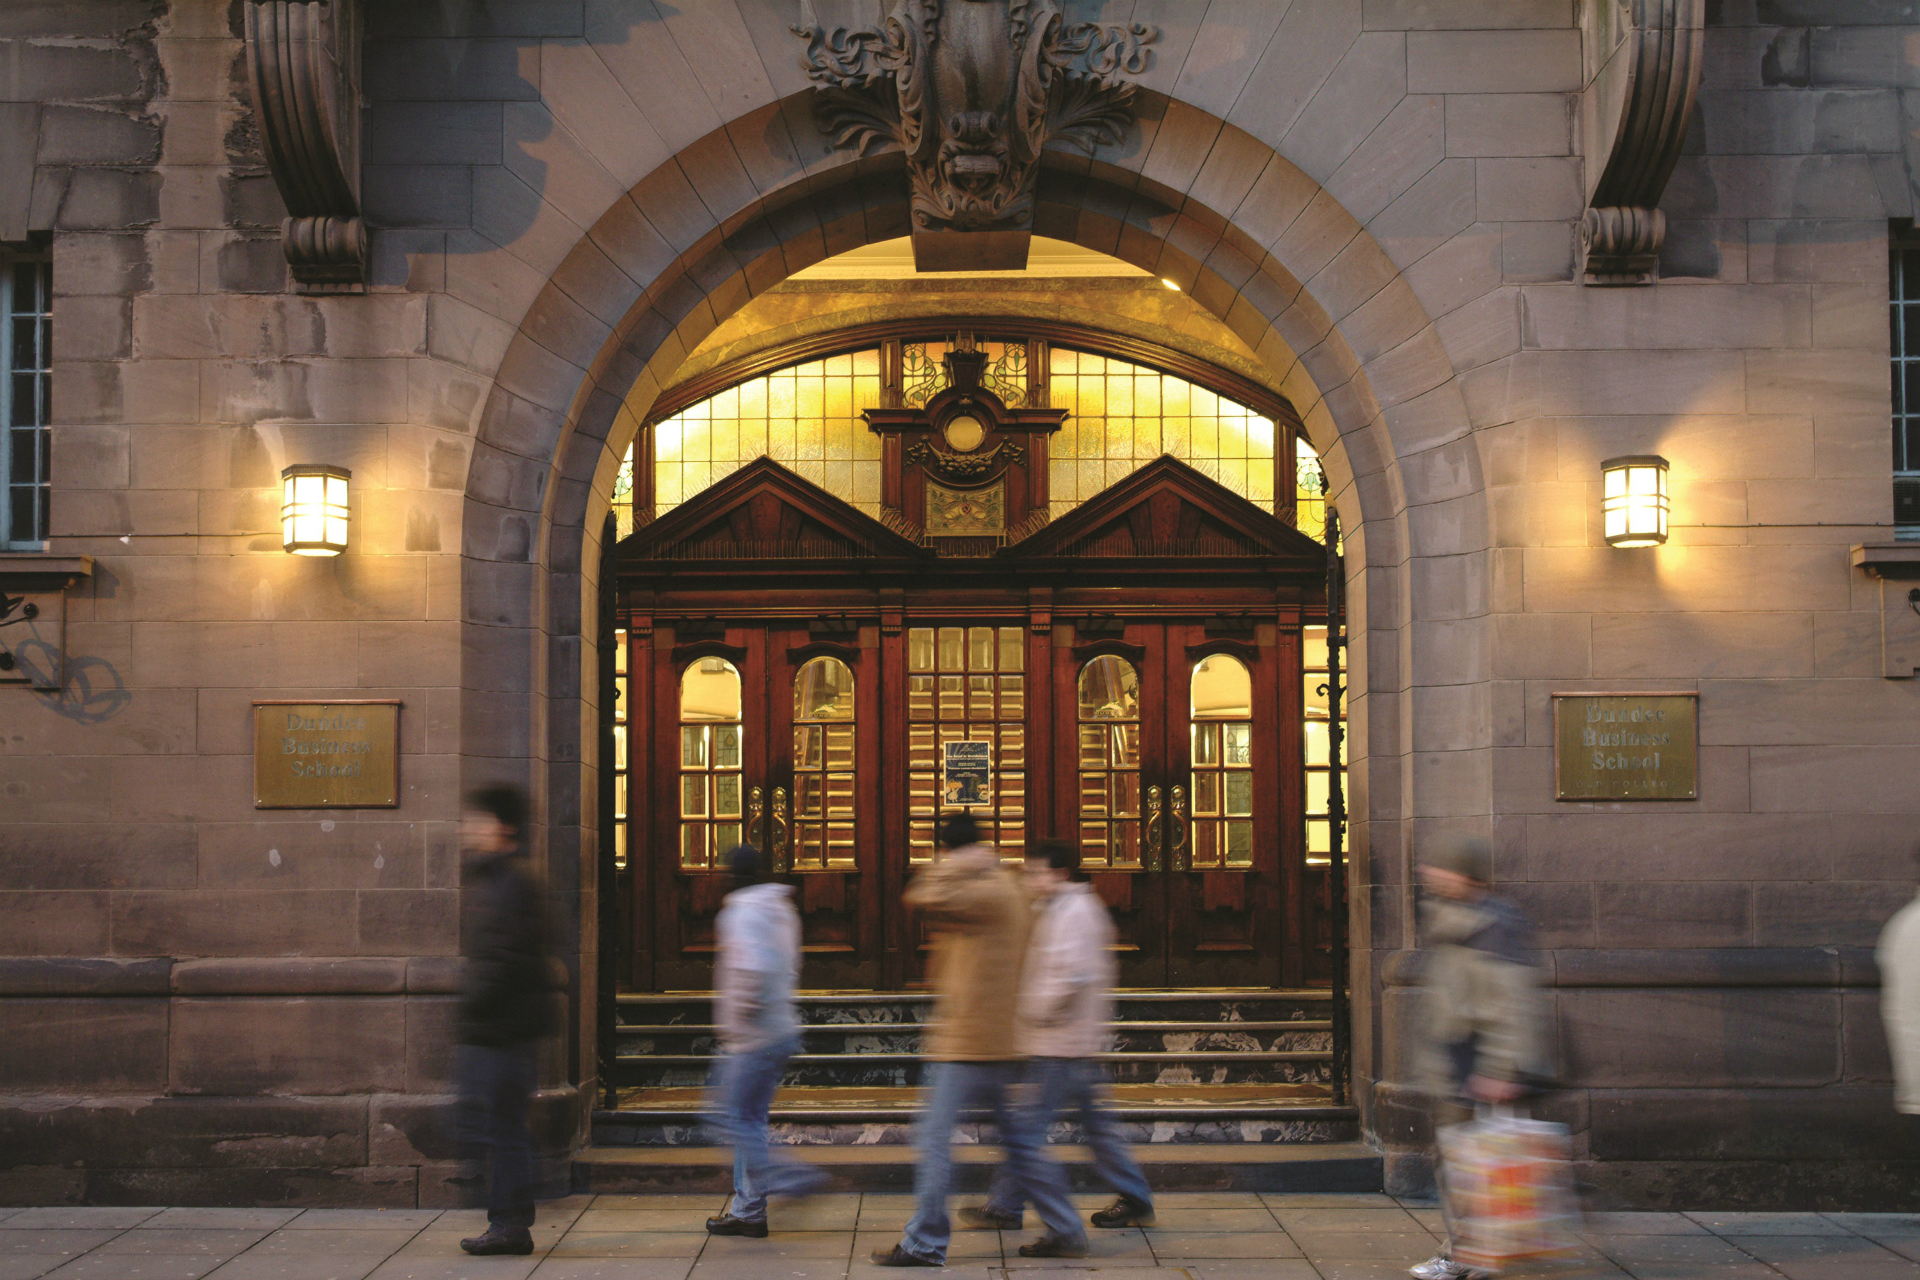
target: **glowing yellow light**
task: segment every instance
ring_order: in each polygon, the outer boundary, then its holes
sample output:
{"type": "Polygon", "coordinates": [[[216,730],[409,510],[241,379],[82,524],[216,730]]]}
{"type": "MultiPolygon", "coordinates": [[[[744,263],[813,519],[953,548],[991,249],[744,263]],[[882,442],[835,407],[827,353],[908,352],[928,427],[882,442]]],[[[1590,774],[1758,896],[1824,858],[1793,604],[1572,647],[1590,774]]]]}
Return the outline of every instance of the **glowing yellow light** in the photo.
{"type": "Polygon", "coordinates": [[[283,469],[283,549],[292,554],[310,556],[332,556],[340,554],[347,548],[350,518],[348,502],[349,471],[344,468],[322,465],[296,464],[283,469]]]}
{"type": "Polygon", "coordinates": [[[1613,458],[1603,462],[1603,511],[1605,538],[1611,546],[1623,548],[1649,547],[1667,542],[1669,525],[1668,462],[1661,456],[1645,455],[1613,458]]]}
{"type": "Polygon", "coordinates": [[[1181,286],[1170,278],[1162,277],[1161,282],[1165,288],[1177,292],[1181,291],[1181,286]]]}

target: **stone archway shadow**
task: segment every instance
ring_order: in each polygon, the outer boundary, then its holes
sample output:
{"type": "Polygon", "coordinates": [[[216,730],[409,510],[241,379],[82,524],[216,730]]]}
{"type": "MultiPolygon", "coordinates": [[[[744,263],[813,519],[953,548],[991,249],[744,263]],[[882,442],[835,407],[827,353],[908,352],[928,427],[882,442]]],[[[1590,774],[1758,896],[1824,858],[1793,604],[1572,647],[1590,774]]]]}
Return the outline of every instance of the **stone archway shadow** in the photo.
{"type": "MultiPolygon", "coordinates": [[[[1414,685],[1469,684],[1486,677],[1488,524],[1479,458],[1449,357],[1414,292],[1377,240],[1329,193],[1266,143],[1186,104],[1144,92],[1137,99],[1143,124],[1158,117],[1159,145],[1125,144],[1093,154],[1048,153],[1035,232],[1105,252],[1174,282],[1224,321],[1255,351],[1296,408],[1325,463],[1346,534],[1350,575],[1354,988],[1373,986],[1373,956],[1411,941],[1403,847],[1412,821],[1481,822],[1490,810],[1490,737],[1425,770],[1408,741],[1414,685]],[[1167,173],[1170,152],[1185,157],[1186,171],[1167,173]],[[1171,149],[1164,134],[1176,126],[1185,138],[1171,149]]],[[[811,262],[909,232],[905,168],[894,150],[863,157],[826,149],[802,92],[743,117],[691,145],[612,204],[553,272],[524,317],[501,362],[477,431],[463,506],[462,749],[469,773],[522,781],[537,798],[553,891],[576,905],[570,921],[592,920],[595,711],[582,673],[591,670],[599,538],[619,461],[650,404],[704,337],[748,300],[811,262]]],[[[1355,1019],[1355,1094],[1365,1106],[1377,1023],[1355,1019]]]]}

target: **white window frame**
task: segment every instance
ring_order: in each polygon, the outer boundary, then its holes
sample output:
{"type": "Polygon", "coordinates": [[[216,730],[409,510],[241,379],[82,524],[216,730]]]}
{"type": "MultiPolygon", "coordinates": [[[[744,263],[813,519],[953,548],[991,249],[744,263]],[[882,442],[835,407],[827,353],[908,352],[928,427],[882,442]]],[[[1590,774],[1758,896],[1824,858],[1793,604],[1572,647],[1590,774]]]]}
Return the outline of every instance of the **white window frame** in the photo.
{"type": "Polygon", "coordinates": [[[46,248],[0,252],[0,551],[44,551],[48,545],[49,522],[46,514],[51,502],[50,466],[51,438],[50,388],[51,352],[51,254],[46,248]],[[16,313],[16,268],[30,264],[37,266],[39,279],[44,282],[46,296],[38,300],[44,308],[16,313]],[[36,363],[29,373],[40,374],[24,388],[18,387],[15,364],[15,329],[23,318],[34,327],[31,337],[36,363]],[[30,432],[36,437],[33,452],[40,474],[21,486],[12,473],[18,432],[30,432]],[[19,539],[13,537],[15,507],[23,488],[36,506],[36,537],[19,539]],[[15,427],[16,398],[25,389],[36,401],[25,426],[15,427]]]}

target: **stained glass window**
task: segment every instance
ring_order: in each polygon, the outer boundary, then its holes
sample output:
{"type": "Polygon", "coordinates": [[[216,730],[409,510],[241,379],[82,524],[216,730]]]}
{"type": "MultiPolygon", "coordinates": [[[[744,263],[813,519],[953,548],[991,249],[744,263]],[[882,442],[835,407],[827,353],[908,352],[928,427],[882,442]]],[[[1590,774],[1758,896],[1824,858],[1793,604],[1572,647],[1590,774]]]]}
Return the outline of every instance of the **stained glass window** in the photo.
{"type": "Polygon", "coordinates": [[[1184,379],[1110,357],[1055,347],[1049,352],[1052,406],[1069,410],[1068,418],[1050,445],[1051,512],[1057,517],[1163,454],[1170,454],[1270,512],[1274,507],[1275,424],[1271,420],[1184,379]]]}
{"type": "Polygon", "coordinates": [[[722,870],[725,853],[743,840],[744,833],[742,687],[739,671],[724,658],[697,658],[682,675],[680,697],[680,864],[683,870],[722,870]]]}
{"type": "MultiPolygon", "coordinates": [[[[1306,861],[1309,866],[1329,866],[1331,855],[1331,833],[1329,815],[1330,769],[1339,768],[1345,794],[1346,765],[1343,733],[1342,756],[1337,762],[1330,760],[1331,751],[1327,631],[1324,626],[1303,628],[1304,734],[1306,774],[1306,861]]],[[[1338,713],[1343,726],[1346,720],[1346,703],[1343,691],[1338,713]]]]}
{"type": "Polygon", "coordinates": [[[1326,507],[1324,471],[1318,456],[1304,439],[1296,439],[1296,527],[1317,541],[1324,541],[1326,520],[1326,507]]]}
{"type": "Polygon", "coordinates": [[[869,348],[795,366],[743,382],[654,425],[655,513],[665,513],[758,457],[767,456],[871,515],[878,516],[881,502],[881,440],[858,415],[881,402],[879,349],[869,348]]]}
{"type": "Polygon", "coordinates": [[[633,502],[634,480],[634,447],[629,445],[615,479],[612,504],[616,518],[618,537],[624,538],[633,532],[634,525],[633,502]]]}
{"type": "Polygon", "coordinates": [[[1194,664],[1191,680],[1191,847],[1189,867],[1194,870],[1251,867],[1253,859],[1252,689],[1250,672],[1236,657],[1215,654],[1194,664]]]}
{"type": "Polygon", "coordinates": [[[612,708],[614,760],[614,858],[616,867],[625,868],[628,859],[627,836],[630,737],[629,732],[629,630],[623,627],[615,630],[615,700],[612,708]]]}
{"type": "Polygon", "coordinates": [[[990,743],[992,804],[968,808],[979,824],[983,839],[996,846],[1004,858],[1021,859],[1025,846],[1025,732],[1024,631],[1021,627],[948,626],[909,628],[907,745],[909,778],[909,853],[914,863],[932,860],[936,817],[948,807],[943,772],[944,744],[957,740],[990,743]]]}
{"type": "Polygon", "coordinates": [[[1081,670],[1077,684],[1078,728],[1079,828],[1083,866],[1135,870],[1141,866],[1140,700],[1139,675],[1133,665],[1119,656],[1103,655],[1091,659],[1081,670]]]}
{"type": "Polygon", "coordinates": [[[856,738],[854,678],[850,669],[836,657],[822,656],[807,661],[794,675],[794,871],[818,871],[854,866],[856,847],[856,738]]]}

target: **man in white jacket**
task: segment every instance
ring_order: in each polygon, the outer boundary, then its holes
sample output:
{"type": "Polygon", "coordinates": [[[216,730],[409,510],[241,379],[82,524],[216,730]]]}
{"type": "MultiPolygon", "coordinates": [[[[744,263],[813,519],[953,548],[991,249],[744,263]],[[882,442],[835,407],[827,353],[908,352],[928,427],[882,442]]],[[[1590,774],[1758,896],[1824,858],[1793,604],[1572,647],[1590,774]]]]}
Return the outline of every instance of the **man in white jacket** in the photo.
{"type": "Polygon", "coordinates": [[[760,852],[751,845],[741,845],[728,852],[728,862],[736,887],[726,897],[716,919],[715,1008],[722,1054],[714,1070],[710,1108],[715,1122],[735,1147],[734,1192],[727,1211],[706,1221],[709,1234],[766,1238],[769,1195],[798,1196],[816,1191],[827,1180],[823,1171],[776,1152],[768,1143],[768,1119],[772,1100],[788,1061],[800,1048],[800,1024],[794,1000],[801,959],[801,925],[789,885],[768,881],[760,852]]]}
{"type": "MultiPolygon", "coordinates": [[[[1106,906],[1091,885],[1077,878],[1081,859],[1075,844],[1052,838],[1037,845],[1024,863],[1026,885],[1034,900],[1035,920],[1024,964],[1016,1012],[1016,1044],[1029,1059],[1028,1078],[1036,1091],[1032,1124],[1042,1135],[1057,1118],[1078,1118],[1093,1155],[1096,1173],[1118,1197],[1114,1204],[1091,1215],[1094,1226],[1106,1228],[1153,1224],[1152,1194],[1117,1119],[1105,1107],[1106,1080],[1100,1057],[1108,1046],[1113,990],[1118,974],[1113,948],[1117,934],[1106,906]]],[[[1017,1186],[1002,1164],[984,1207],[961,1209],[961,1220],[979,1228],[1018,1229],[1025,1208],[1017,1186]]]]}

